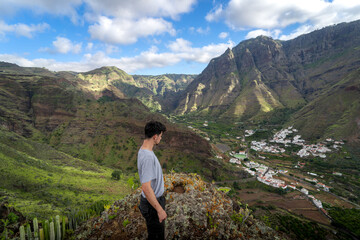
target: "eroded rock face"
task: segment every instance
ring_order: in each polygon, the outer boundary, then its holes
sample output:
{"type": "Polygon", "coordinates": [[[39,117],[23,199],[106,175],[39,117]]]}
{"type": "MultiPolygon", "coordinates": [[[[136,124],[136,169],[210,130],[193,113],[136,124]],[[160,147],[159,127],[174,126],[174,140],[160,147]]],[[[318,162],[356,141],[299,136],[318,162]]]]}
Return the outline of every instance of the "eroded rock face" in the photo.
{"type": "MultiPolygon", "coordinates": [[[[166,239],[277,239],[277,235],[275,231],[254,219],[248,209],[239,208],[238,204],[233,202],[226,194],[218,190],[211,184],[204,182],[199,175],[193,174],[188,174],[172,173],[164,176],[165,180],[166,211],[168,216],[165,225],[166,227],[165,231],[166,239]]],[[[77,229],[77,239],[147,239],[147,233],[145,221],[138,208],[141,191],[141,189],[137,189],[135,192],[116,202],[112,205],[108,211],[104,211],[101,216],[90,220],[77,229]]]]}

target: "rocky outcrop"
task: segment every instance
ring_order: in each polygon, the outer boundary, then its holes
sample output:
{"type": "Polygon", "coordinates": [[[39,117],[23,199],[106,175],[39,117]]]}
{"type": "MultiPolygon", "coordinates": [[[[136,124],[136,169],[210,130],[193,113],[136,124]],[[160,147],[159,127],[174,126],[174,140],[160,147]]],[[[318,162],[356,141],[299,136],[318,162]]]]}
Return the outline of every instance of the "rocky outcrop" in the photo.
{"type": "MultiPolygon", "coordinates": [[[[172,173],[165,176],[165,184],[166,210],[168,217],[165,224],[166,228],[165,231],[166,239],[278,239],[277,233],[272,229],[266,226],[252,217],[251,212],[247,207],[243,208],[237,203],[233,201],[224,193],[218,190],[212,185],[203,181],[199,175],[191,174],[172,173]]],[[[116,202],[107,210],[103,212],[101,216],[90,220],[77,229],[77,239],[146,239],[147,234],[145,221],[138,208],[141,191],[141,189],[137,189],[135,192],[116,202]]]]}

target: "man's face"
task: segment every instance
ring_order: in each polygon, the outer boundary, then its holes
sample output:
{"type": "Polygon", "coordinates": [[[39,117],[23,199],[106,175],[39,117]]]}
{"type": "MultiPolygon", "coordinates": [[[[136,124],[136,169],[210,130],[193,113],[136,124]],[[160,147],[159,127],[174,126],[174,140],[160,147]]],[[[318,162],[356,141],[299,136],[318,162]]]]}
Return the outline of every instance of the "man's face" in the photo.
{"type": "Polygon", "coordinates": [[[155,138],[154,139],[155,144],[158,145],[160,142],[161,141],[163,132],[162,132],[159,134],[154,135],[155,138]]]}

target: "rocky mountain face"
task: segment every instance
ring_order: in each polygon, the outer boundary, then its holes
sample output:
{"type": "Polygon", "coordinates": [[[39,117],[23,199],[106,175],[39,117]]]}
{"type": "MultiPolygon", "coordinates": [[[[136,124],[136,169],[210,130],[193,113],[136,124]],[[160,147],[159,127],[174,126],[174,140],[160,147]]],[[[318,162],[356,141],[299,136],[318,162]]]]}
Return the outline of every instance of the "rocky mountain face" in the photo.
{"type": "Polygon", "coordinates": [[[144,87],[153,91],[154,94],[163,96],[166,92],[172,91],[173,92],[177,92],[183,90],[194,80],[197,75],[175,74],[166,74],[162,75],[158,75],[156,76],[148,75],[133,75],[134,80],[138,83],[140,87],[144,87]]]}
{"type": "MultiPolygon", "coordinates": [[[[164,175],[165,183],[166,210],[168,217],[165,223],[165,239],[281,239],[289,239],[284,235],[280,236],[280,234],[252,217],[250,209],[241,207],[224,193],[218,190],[211,184],[204,182],[199,175],[193,174],[182,174],[172,173],[164,175]]],[[[135,192],[116,202],[107,210],[103,212],[100,217],[91,219],[77,229],[77,239],[146,239],[147,233],[145,220],[142,216],[138,208],[140,199],[141,189],[137,189],[135,192]]]]}
{"type": "Polygon", "coordinates": [[[132,76],[115,67],[104,67],[87,72],[77,74],[74,79],[81,82],[89,90],[100,93],[107,89],[117,94],[118,97],[123,98],[136,98],[153,111],[166,111],[170,108],[168,99],[171,98],[171,99],[175,98],[177,92],[185,89],[188,84],[194,79],[196,75],[176,74],[168,74],[156,76],[146,75],[136,75],[132,76]]]}
{"type": "MultiPolygon", "coordinates": [[[[302,111],[295,115],[292,121],[301,129],[301,122],[310,120],[308,115],[301,113],[308,112],[308,108],[315,105],[322,109],[319,105],[328,101],[322,99],[337,101],[339,92],[334,89],[345,88],[356,89],[360,81],[359,76],[357,72],[360,66],[360,20],[328,27],[299,37],[288,41],[281,41],[262,36],[242,42],[232,49],[228,49],[224,54],[217,58],[213,59],[200,75],[183,91],[176,104],[175,113],[180,114],[191,114],[206,116],[211,116],[241,120],[259,120],[270,114],[275,113],[277,109],[291,109],[295,111],[303,107],[302,111]],[[351,83],[346,79],[352,78],[351,83]],[[341,82],[342,88],[337,84],[341,82]]],[[[339,116],[325,124],[321,123],[315,126],[323,133],[334,134],[329,129],[336,121],[340,121],[341,117],[339,116]]],[[[357,120],[360,116],[354,112],[342,117],[353,126],[357,125],[357,120]]],[[[356,90],[352,90],[351,99],[347,101],[357,105],[358,96],[356,90]]],[[[324,118],[328,118],[332,111],[323,115],[324,118]]]]}
{"type": "Polygon", "coordinates": [[[151,90],[153,95],[147,94],[151,96],[147,101],[146,96],[142,96],[137,94],[133,94],[133,97],[139,98],[140,96],[141,101],[152,109],[156,110],[160,110],[169,113],[175,107],[174,103],[178,97],[179,93],[185,89],[195,78],[198,75],[176,74],[166,74],[162,75],[155,76],[147,75],[133,75],[134,80],[139,84],[140,88],[145,89],[151,90]],[[157,103],[156,105],[152,105],[151,103],[157,103]]]}

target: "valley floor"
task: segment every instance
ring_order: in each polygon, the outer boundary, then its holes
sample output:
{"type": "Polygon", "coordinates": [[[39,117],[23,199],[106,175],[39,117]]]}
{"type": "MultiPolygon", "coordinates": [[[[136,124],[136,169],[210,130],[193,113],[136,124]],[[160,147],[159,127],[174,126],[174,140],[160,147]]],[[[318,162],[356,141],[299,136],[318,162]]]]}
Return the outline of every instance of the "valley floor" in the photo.
{"type": "Polygon", "coordinates": [[[247,204],[254,210],[254,214],[260,218],[264,215],[275,216],[279,214],[288,214],[315,222],[327,229],[332,229],[332,218],[328,211],[332,213],[334,209],[359,209],[360,190],[359,177],[360,169],[350,167],[358,161],[353,157],[349,155],[346,144],[328,138],[325,142],[314,144],[309,144],[299,136],[296,129],[288,129],[266,130],[267,126],[262,126],[260,131],[253,130],[249,131],[245,124],[226,124],[205,120],[182,120],[178,121],[185,125],[209,141],[216,155],[216,161],[228,164],[236,171],[247,171],[255,177],[249,179],[234,180],[217,179],[215,183],[221,186],[228,186],[235,190],[233,197],[238,198],[243,204],[247,204]],[[268,182],[262,183],[253,178],[265,176],[268,182]],[[289,136],[294,140],[287,140],[289,136]],[[274,174],[269,175],[269,170],[274,174]]]}

